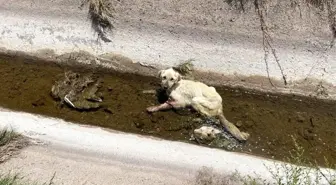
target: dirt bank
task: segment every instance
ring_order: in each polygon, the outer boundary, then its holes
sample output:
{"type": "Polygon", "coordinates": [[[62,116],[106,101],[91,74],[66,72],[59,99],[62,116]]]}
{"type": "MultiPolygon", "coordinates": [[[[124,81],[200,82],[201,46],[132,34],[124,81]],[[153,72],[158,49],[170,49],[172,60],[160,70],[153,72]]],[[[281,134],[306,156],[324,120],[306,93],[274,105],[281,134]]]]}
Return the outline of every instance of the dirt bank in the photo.
{"type": "MultiPolygon", "coordinates": [[[[100,126],[128,132],[151,135],[172,140],[188,141],[190,131],[198,125],[192,121],[197,115],[182,111],[176,112],[170,111],[157,113],[150,115],[145,112],[146,107],[158,103],[155,95],[142,93],[142,91],[157,88],[158,83],[156,78],[128,74],[124,74],[98,69],[71,68],[72,70],[82,73],[93,73],[104,80],[100,90],[103,94],[105,107],[97,111],[83,112],[76,111],[66,106],[59,106],[50,95],[50,89],[57,76],[64,73],[68,66],[27,59],[2,56],[0,60],[0,75],[2,82],[0,88],[0,105],[7,108],[56,117],[84,124],[96,124],[100,126]]],[[[305,156],[312,162],[316,160],[321,166],[325,157],[332,163],[336,163],[336,150],[335,146],[336,140],[336,102],[330,102],[294,96],[280,96],[255,92],[249,92],[242,89],[231,89],[224,87],[217,87],[223,99],[224,105],[224,112],[228,119],[238,124],[242,130],[249,132],[251,136],[250,140],[238,151],[282,160],[289,155],[289,151],[295,147],[290,136],[294,136],[299,144],[305,148],[305,156]]]]}
{"type": "Polygon", "coordinates": [[[18,173],[20,178],[21,176],[24,181],[28,181],[32,184],[60,184],[66,185],[81,184],[96,184],[141,185],[185,185],[192,184],[193,177],[192,174],[176,172],[172,169],[161,169],[149,167],[138,166],[133,164],[123,163],[106,156],[99,156],[81,151],[73,151],[69,152],[66,148],[47,146],[32,146],[26,148],[14,159],[1,164],[0,173],[5,174],[9,173],[14,174],[18,173]],[[52,183],[50,182],[52,178],[52,183]]]}

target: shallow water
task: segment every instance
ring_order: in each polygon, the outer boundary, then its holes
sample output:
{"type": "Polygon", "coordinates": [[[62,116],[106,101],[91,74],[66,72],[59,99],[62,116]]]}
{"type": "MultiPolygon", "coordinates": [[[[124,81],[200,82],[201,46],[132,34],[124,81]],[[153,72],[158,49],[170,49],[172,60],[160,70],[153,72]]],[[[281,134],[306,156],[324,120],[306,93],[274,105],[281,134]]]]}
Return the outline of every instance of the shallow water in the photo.
{"type": "MultiPolygon", "coordinates": [[[[189,142],[190,134],[200,123],[192,121],[198,116],[185,110],[179,111],[168,111],[151,114],[145,112],[146,107],[160,103],[155,95],[150,93],[143,93],[144,90],[150,90],[158,88],[158,82],[155,78],[129,74],[124,74],[97,68],[70,67],[50,62],[36,61],[18,57],[0,56],[0,75],[1,79],[0,94],[0,106],[12,109],[56,117],[84,124],[96,125],[122,131],[155,136],[166,139],[189,142]],[[67,69],[82,73],[91,73],[103,79],[102,85],[99,91],[104,95],[103,108],[93,111],[84,111],[80,112],[58,102],[53,99],[50,94],[51,86],[59,75],[63,75],[67,69]]],[[[316,161],[323,166],[325,156],[330,163],[336,163],[336,102],[319,100],[290,95],[285,96],[247,91],[243,89],[234,89],[226,87],[216,87],[223,99],[223,110],[227,119],[237,124],[241,130],[251,133],[251,138],[240,148],[235,151],[282,160],[289,156],[289,151],[295,148],[291,135],[295,138],[298,144],[304,147],[305,151],[304,156],[311,162],[316,161]]]]}

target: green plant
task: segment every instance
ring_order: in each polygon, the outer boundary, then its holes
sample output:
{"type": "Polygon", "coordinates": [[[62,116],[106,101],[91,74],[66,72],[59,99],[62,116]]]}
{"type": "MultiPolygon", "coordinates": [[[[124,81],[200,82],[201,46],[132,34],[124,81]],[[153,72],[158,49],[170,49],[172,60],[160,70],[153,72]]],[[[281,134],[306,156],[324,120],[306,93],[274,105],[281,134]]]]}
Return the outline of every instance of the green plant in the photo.
{"type": "MultiPolygon", "coordinates": [[[[0,175],[0,185],[39,185],[40,183],[35,182],[35,183],[24,180],[24,178],[19,176],[19,174],[11,175],[13,174],[8,174],[6,175],[0,175]]],[[[50,185],[54,184],[53,181],[55,176],[55,172],[51,179],[47,182],[42,184],[43,185],[50,185]]]]}
{"type": "Polygon", "coordinates": [[[325,163],[327,168],[332,169],[327,171],[328,172],[323,172],[316,164],[316,166],[318,169],[319,174],[323,177],[322,178],[326,180],[329,184],[330,185],[336,185],[336,164],[330,164],[326,157],[325,159],[325,163]],[[335,171],[332,171],[333,170],[335,171]]]}
{"type": "MultiPolygon", "coordinates": [[[[275,161],[273,168],[269,166],[265,166],[271,175],[273,179],[274,183],[271,184],[274,185],[319,185],[323,179],[329,183],[329,185],[336,185],[336,173],[331,169],[336,169],[335,166],[330,165],[326,159],[326,166],[332,170],[323,171],[315,164],[309,163],[307,159],[303,156],[305,151],[303,147],[298,144],[292,135],[292,139],[294,143],[294,149],[289,152],[289,156],[285,159],[290,163],[276,163],[275,161]],[[290,165],[294,163],[296,165],[290,165]]],[[[259,178],[254,178],[250,176],[242,177],[238,175],[240,180],[243,185],[264,185],[267,183],[259,178]]]]}
{"type": "Polygon", "coordinates": [[[0,176],[0,185],[20,185],[18,181],[19,181],[19,179],[18,175],[10,176],[11,175],[8,175],[4,176],[0,176]]]}
{"type": "Polygon", "coordinates": [[[11,130],[5,129],[0,129],[0,163],[1,163],[9,159],[12,155],[16,154],[19,150],[23,148],[29,144],[29,141],[24,137],[18,134],[11,130]]]}
{"type": "Polygon", "coordinates": [[[7,144],[18,136],[18,135],[13,132],[14,131],[10,131],[7,129],[2,129],[4,130],[0,130],[0,147],[5,145],[7,144]]]}

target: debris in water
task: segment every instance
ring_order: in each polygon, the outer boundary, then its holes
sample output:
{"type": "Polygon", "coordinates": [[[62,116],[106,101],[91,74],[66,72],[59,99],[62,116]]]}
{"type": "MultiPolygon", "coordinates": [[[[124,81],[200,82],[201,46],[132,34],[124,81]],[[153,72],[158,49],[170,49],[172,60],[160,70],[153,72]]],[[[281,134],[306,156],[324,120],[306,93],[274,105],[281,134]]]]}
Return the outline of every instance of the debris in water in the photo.
{"type": "Polygon", "coordinates": [[[113,110],[110,108],[106,108],[105,107],[104,112],[110,113],[108,114],[113,114],[113,110]]]}
{"type": "Polygon", "coordinates": [[[156,94],[157,91],[155,90],[143,90],[142,93],[145,94],[156,94]]]}
{"type": "Polygon", "coordinates": [[[227,132],[219,127],[220,124],[218,120],[213,118],[205,118],[202,120],[203,124],[203,125],[197,129],[195,129],[192,135],[190,140],[193,140],[200,144],[204,144],[217,148],[222,148],[228,150],[234,150],[232,149],[237,148],[242,145],[241,144],[227,132]]]}
{"type": "Polygon", "coordinates": [[[53,98],[67,104],[73,108],[80,110],[85,110],[96,109],[100,108],[100,102],[102,102],[102,96],[97,95],[98,87],[100,80],[95,80],[90,76],[83,76],[83,77],[76,73],[69,71],[64,73],[64,78],[61,79],[55,82],[51,90],[51,94],[53,98]]]}
{"type": "Polygon", "coordinates": [[[238,121],[235,125],[239,128],[243,125],[242,122],[243,121],[238,121]]]}
{"type": "Polygon", "coordinates": [[[134,122],[135,127],[138,128],[142,129],[144,127],[144,123],[142,122],[134,122]]]}

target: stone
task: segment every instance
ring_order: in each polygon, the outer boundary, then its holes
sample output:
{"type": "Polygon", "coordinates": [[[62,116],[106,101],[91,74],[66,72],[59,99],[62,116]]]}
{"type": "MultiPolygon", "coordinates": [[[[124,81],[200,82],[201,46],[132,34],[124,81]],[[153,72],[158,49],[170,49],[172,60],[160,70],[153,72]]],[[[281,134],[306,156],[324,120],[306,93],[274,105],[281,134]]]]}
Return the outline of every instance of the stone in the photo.
{"type": "Polygon", "coordinates": [[[243,125],[242,121],[237,121],[237,123],[235,125],[239,128],[243,125]]]}

